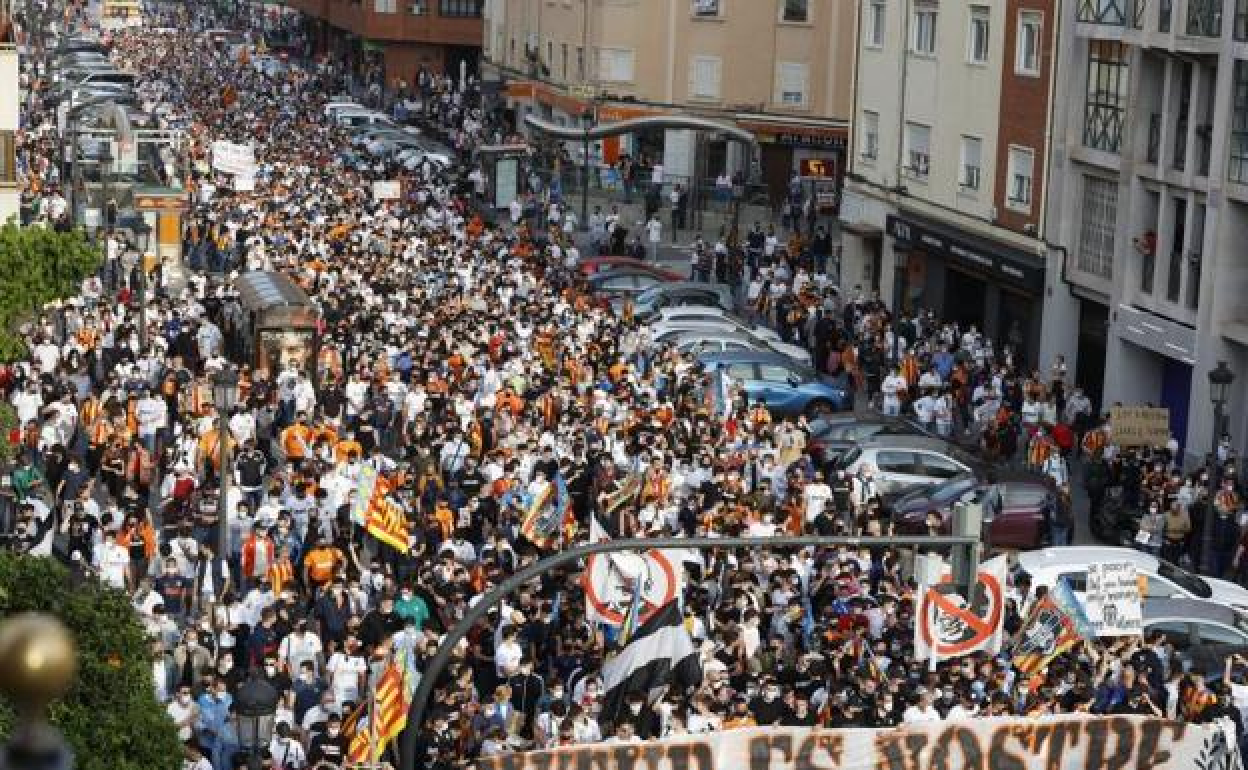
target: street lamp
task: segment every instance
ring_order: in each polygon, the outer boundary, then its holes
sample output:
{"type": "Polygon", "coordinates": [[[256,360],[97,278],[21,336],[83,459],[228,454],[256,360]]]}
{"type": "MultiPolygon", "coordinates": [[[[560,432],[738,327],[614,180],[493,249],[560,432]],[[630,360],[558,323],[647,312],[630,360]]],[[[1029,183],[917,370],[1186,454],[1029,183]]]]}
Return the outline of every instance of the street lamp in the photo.
{"type": "Polygon", "coordinates": [[[214,375],[212,382],[213,402],[218,414],[218,451],[219,473],[218,524],[218,553],[224,555],[229,553],[229,514],[227,506],[227,499],[231,474],[229,466],[229,414],[236,404],[239,378],[236,370],[231,365],[226,365],[214,375]]]}
{"type": "Polygon", "coordinates": [[[589,228],[588,207],[588,190],[590,182],[590,132],[593,127],[594,115],[591,106],[587,105],[581,115],[583,134],[583,157],[580,217],[580,229],[586,232],[589,228]]]}
{"type": "Polygon", "coordinates": [[[150,245],[151,227],[141,220],[133,229],[139,258],[134,269],[138,270],[137,282],[134,275],[131,276],[131,283],[137,283],[137,288],[139,308],[139,336],[141,348],[146,349],[148,338],[147,298],[147,281],[146,258],[150,245]]]}
{"type": "Polygon", "coordinates": [[[1218,446],[1224,418],[1224,410],[1234,378],[1234,374],[1225,361],[1219,361],[1216,367],[1208,373],[1210,397],[1214,410],[1214,417],[1211,429],[1211,451],[1209,457],[1208,483],[1209,485],[1202,536],[1201,555],[1201,569],[1204,574],[1210,574],[1213,570],[1213,547],[1214,543],[1213,526],[1215,519],[1215,502],[1219,480],[1217,462],[1218,446]]]}
{"type": "Polygon", "coordinates": [[[234,712],[231,718],[240,749],[247,754],[249,767],[260,767],[260,752],[269,746],[274,727],[274,719],[279,698],[277,690],[253,671],[249,679],[242,684],[234,701],[234,712]]]}

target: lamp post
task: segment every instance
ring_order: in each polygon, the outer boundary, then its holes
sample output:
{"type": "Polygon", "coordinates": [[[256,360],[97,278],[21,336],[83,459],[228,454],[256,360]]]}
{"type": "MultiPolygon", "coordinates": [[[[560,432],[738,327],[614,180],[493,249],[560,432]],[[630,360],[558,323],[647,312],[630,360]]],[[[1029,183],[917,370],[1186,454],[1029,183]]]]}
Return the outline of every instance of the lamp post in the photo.
{"type": "Polygon", "coordinates": [[[141,347],[146,350],[149,336],[147,310],[147,280],[146,257],[150,244],[151,228],[144,222],[140,222],[133,229],[139,254],[136,268],[138,272],[137,281],[137,288],[139,307],[139,337],[141,347]]]}
{"type": "Polygon", "coordinates": [[[17,708],[18,718],[5,745],[0,746],[0,766],[9,770],[70,770],[73,764],[72,755],[61,733],[46,722],[46,707],[70,688],[77,670],[77,656],[73,638],[64,625],[51,616],[34,613],[14,615],[0,626],[0,689],[17,708]]]}
{"type": "Polygon", "coordinates": [[[594,114],[591,106],[587,105],[581,116],[583,131],[582,135],[583,143],[582,187],[581,194],[580,219],[580,230],[585,231],[589,230],[588,202],[588,190],[590,182],[590,138],[589,133],[593,126],[594,114]]]}
{"type": "Polygon", "coordinates": [[[1208,372],[1210,396],[1214,411],[1214,417],[1211,429],[1211,450],[1209,456],[1208,482],[1209,486],[1202,532],[1201,555],[1201,572],[1207,575],[1214,571],[1213,554],[1214,539],[1213,526],[1216,519],[1215,502],[1219,480],[1217,461],[1218,446],[1224,417],[1224,410],[1234,378],[1234,374],[1225,361],[1219,361],[1216,367],[1208,372]]]}
{"type": "Polygon", "coordinates": [[[257,769],[260,765],[260,752],[269,746],[274,726],[274,719],[279,698],[277,691],[254,671],[250,677],[240,688],[234,700],[234,712],[231,718],[241,751],[247,754],[249,767],[257,769]]]}
{"type": "Polygon", "coordinates": [[[214,375],[212,382],[213,402],[218,414],[218,451],[219,473],[218,523],[218,552],[224,559],[229,552],[229,517],[227,502],[231,473],[229,466],[230,461],[228,420],[230,412],[236,404],[239,377],[235,368],[227,365],[214,375]]]}

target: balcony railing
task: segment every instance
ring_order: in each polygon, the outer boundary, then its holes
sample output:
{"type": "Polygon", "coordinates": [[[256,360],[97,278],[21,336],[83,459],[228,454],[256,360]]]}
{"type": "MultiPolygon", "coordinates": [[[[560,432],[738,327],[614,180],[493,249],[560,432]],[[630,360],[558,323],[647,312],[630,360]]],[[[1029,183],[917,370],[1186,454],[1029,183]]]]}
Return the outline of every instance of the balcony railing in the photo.
{"type": "Polygon", "coordinates": [[[1152,164],[1156,164],[1159,159],[1160,138],[1162,121],[1162,116],[1158,113],[1154,113],[1150,115],[1148,136],[1148,141],[1146,151],[1146,161],[1152,164]]]}
{"type": "Polygon", "coordinates": [[[1123,3],[1131,0],[1080,0],[1077,12],[1077,20],[1081,22],[1120,26],[1124,26],[1126,22],[1126,11],[1123,3]]]}
{"type": "Polygon", "coordinates": [[[1222,20],[1222,0],[1188,0],[1187,11],[1187,35],[1192,36],[1210,37],[1215,38],[1221,36],[1222,20]]]}
{"type": "Polygon", "coordinates": [[[963,189],[975,190],[979,189],[980,184],[981,168],[977,165],[969,165],[963,165],[963,176],[960,185],[963,189]]]}

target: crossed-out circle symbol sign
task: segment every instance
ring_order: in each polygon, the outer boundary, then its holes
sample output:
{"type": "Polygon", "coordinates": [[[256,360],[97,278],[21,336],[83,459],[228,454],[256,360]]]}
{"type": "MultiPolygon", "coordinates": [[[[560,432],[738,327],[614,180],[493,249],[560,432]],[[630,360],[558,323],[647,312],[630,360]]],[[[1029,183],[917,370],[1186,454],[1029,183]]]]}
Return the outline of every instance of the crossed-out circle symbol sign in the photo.
{"type": "Polygon", "coordinates": [[[971,602],[962,605],[949,578],[925,590],[920,607],[919,621],[922,637],[926,645],[939,657],[951,657],[972,652],[985,643],[995,634],[1000,625],[1003,611],[1003,592],[999,581],[991,574],[980,571],[971,602]]]}
{"type": "MultiPolygon", "coordinates": [[[[633,593],[632,576],[624,575],[613,564],[612,558],[605,554],[594,554],[588,557],[583,582],[587,601],[602,618],[613,624],[623,624],[628,612],[633,593]]],[[[666,555],[661,550],[653,549],[643,555],[627,553],[613,555],[625,559],[631,569],[640,572],[642,579],[642,603],[637,623],[644,623],[659,609],[675,599],[677,584],[675,569],[666,555]]]]}

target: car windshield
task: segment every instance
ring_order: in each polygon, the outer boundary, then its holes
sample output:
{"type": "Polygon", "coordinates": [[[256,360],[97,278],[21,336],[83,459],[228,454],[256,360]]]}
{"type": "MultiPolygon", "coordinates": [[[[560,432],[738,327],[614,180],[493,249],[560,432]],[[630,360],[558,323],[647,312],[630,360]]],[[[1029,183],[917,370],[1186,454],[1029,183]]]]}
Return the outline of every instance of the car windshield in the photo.
{"type": "Polygon", "coordinates": [[[920,499],[928,500],[933,505],[943,505],[959,498],[973,486],[973,480],[966,478],[959,478],[934,486],[919,487],[904,494],[899,498],[898,502],[907,502],[920,499]]]}
{"type": "Polygon", "coordinates": [[[1207,599],[1212,596],[1212,587],[1202,578],[1184,570],[1170,562],[1163,560],[1158,561],[1158,575],[1162,578],[1173,582],[1196,598],[1207,599]]]}
{"type": "Polygon", "coordinates": [[[643,291],[637,296],[636,300],[638,304],[648,304],[654,301],[661,293],[662,286],[657,285],[649,288],[643,291]]]}

